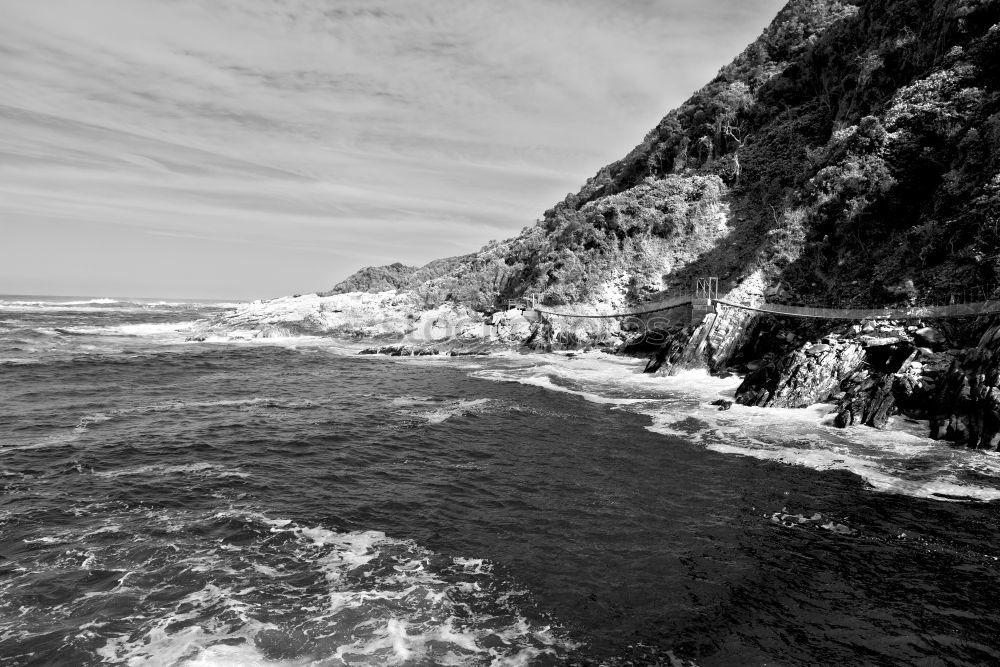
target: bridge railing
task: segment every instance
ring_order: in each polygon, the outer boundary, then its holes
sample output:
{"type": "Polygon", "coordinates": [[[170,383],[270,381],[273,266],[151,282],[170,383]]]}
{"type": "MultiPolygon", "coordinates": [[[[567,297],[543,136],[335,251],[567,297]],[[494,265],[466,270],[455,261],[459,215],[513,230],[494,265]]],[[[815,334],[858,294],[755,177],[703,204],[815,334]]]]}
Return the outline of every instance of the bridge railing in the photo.
{"type": "Polygon", "coordinates": [[[644,305],[641,310],[622,312],[598,313],[578,313],[535,307],[535,311],[547,315],[570,318],[599,319],[633,317],[655,313],[683,306],[691,303],[692,299],[691,295],[686,295],[644,305]]]}
{"type": "MultiPolygon", "coordinates": [[[[769,303],[743,304],[718,297],[719,281],[716,276],[695,278],[691,294],[675,296],[655,303],[645,304],[633,311],[621,312],[574,312],[568,308],[543,307],[535,300],[531,308],[539,313],[556,317],[590,319],[634,318],[653,314],[693,303],[696,311],[713,310],[712,304],[717,303],[729,307],[778,315],[820,319],[845,320],[892,319],[897,320],[955,318],[1000,313],[1000,300],[991,298],[997,286],[986,284],[979,285],[963,291],[949,290],[946,303],[935,305],[923,304],[900,307],[862,308],[835,308],[769,303]]],[[[697,311],[692,317],[700,321],[702,313],[697,311]]]]}
{"type": "Polygon", "coordinates": [[[762,303],[754,305],[734,303],[720,298],[717,303],[726,306],[765,313],[798,317],[825,319],[860,320],[881,319],[903,320],[912,319],[942,319],[986,315],[1000,312],[1000,300],[995,300],[934,306],[917,306],[898,308],[860,309],[844,309],[786,305],[782,304],[762,303]]]}

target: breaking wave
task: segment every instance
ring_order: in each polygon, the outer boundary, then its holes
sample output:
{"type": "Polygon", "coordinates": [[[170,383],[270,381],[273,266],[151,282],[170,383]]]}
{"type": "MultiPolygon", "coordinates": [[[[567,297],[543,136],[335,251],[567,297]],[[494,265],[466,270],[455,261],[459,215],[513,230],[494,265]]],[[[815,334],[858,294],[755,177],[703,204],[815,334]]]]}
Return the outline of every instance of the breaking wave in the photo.
{"type": "Polygon", "coordinates": [[[669,377],[642,374],[643,362],[594,353],[574,356],[547,355],[543,363],[511,364],[506,368],[474,371],[473,376],[495,381],[508,381],[576,395],[589,401],[644,414],[652,420],[649,430],[695,442],[714,452],[740,455],[819,470],[846,470],[860,476],[875,490],[938,500],[987,501],[1000,499],[1000,454],[956,447],[924,437],[928,425],[896,416],[884,431],[861,426],[838,428],[833,425],[830,405],[817,405],[803,409],[758,408],[734,404],[730,410],[720,411],[711,402],[720,398],[732,401],[740,379],[713,377],[702,371],[689,371],[669,377]]]}
{"type": "Polygon", "coordinates": [[[430,424],[440,424],[451,418],[462,415],[481,414],[499,408],[498,402],[490,398],[468,399],[443,399],[431,397],[404,396],[390,399],[393,406],[398,407],[401,414],[418,417],[430,424]]]}
{"type": "Polygon", "coordinates": [[[38,629],[75,621],[80,627],[71,645],[78,653],[116,664],[246,665],[250,664],[303,665],[437,664],[444,665],[528,665],[563,656],[575,646],[553,625],[530,620],[523,611],[529,595],[498,575],[490,561],[436,553],[414,543],[369,530],[340,531],[232,508],[208,516],[169,511],[126,511],[97,523],[88,523],[86,511],[80,528],[25,539],[37,563],[61,573],[48,585],[69,594],[71,582],[79,578],[106,580],[106,584],[62,599],[56,605],[32,602],[31,588],[37,584],[35,566],[23,567],[0,583],[0,633],[27,643],[38,629]],[[133,613],[123,618],[88,615],[95,605],[130,607],[133,613]],[[205,542],[206,533],[220,538],[205,542]]]}

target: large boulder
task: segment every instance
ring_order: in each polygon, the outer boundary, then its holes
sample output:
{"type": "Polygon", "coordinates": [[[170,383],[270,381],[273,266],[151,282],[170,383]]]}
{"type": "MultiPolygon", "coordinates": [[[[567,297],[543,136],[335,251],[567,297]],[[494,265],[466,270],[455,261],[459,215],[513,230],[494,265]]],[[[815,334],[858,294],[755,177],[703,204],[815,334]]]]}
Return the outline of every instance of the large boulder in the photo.
{"type": "Polygon", "coordinates": [[[948,344],[948,340],[946,336],[936,329],[929,327],[923,327],[913,332],[913,337],[916,344],[921,347],[929,348],[933,350],[939,350],[945,348],[948,344]]]}
{"type": "Polygon", "coordinates": [[[693,327],[676,327],[676,328],[660,332],[664,340],[655,351],[651,354],[644,370],[645,373],[655,373],[663,369],[669,370],[682,360],[693,330],[693,327]]]}
{"type": "Polygon", "coordinates": [[[860,365],[864,357],[864,347],[852,341],[831,340],[831,343],[808,343],[781,358],[775,363],[767,365],[748,375],[736,392],[736,400],[739,404],[766,407],[805,407],[828,399],[839,390],[841,381],[860,365]]]}
{"type": "Polygon", "coordinates": [[[522,345],[529,350],[539,352],[551,352],[553,348],[553,341],[554,333],[552,325],[548,319],[541,317],[530,325],[530,330],[522,345]]]}
{"type": "Polygon", "coordinates": [[[932,405],[933,409],[930,420],[931,437],[961,443],[977,449],[1000,449],[1000,355],[997,350],[983,347],[966,349],[956,356],[950,367],[939,381],[932,405]]]}
{"type": "Polygon", "coordinates": [[[859,369],[845,379],[842,385],[845,395],[838,403],[838,413],[834,423],[840,427],[861,424],[877,428],[883,428],[897,407],[894,393],[895,377],[891,374],[872,372],[866,369],[859,369]]]}

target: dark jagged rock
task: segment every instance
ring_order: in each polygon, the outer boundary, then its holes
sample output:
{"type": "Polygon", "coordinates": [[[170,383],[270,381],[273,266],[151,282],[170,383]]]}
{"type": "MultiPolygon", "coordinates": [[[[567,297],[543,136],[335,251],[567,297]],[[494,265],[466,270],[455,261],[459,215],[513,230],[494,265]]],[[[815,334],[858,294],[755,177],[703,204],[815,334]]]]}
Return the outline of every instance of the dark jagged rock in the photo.
{"type": "Polygon", "coordinates": [[[947,337],[939,331],[933,328],[928,327],[924,327],[916,330],[913,334],[915,343],[919,346],[928,348],[932,350],[938,350],[943,349],[948,345],[947,337]]]}
{"type": "Polygon", "coordinates": [[[988,329],[975,346],[934,353],[929,345],[941,348],[949,339],[936,330],[925,327],[903,331],[899,327],[869,323],[856,338],[824,337],[824,343],[807,344],[775,360],[773,354],[745,365],[750,371],[735,394],[737,402],[747,405],[783,407],[801,407],[832,398],[838,402],[835,424],[839,426],[860,425],[883,428],[893,414],[900,412],[915,418],[930,418],[930,437],[984,449],[1000,449],[1000,325],[988,329]]]}
{"type": "Polygon", "coordinates": [[[673,340],[691,336],[691,328],[680,326],[672,327],[659,327],[646,330],[639,335],[628,340],[618,347],[617,352],[624,355],[633,356],[656,354],[661,350],[664,345],[668,344],[673,340]]]}
{"type": "Polygon", "coordinates": [[[718,399],[711,402],[711,405],[718,406],[718,410],[721,411],[729,410],[732,406],[734,402],[723,399],[718,399]]]}
{"type": "Polygon", "coordinates": [[[846,395],[839,402],[835,425],[839,427],[861,424],[877,428],[883,428],[896,409],[896,402],[894,393],[895,377],[891,374],[872,372],[866,369],[860,369],[844,380],[842,387],[846,389],[846,395]]]}
{"type": "Polygon", "coordinates": [[[523,343],[523,347],[533,351],[547,352],[551,352],[553,348],[553,342],[554,332],[552,324],[548,319],[542,317],[537,321],[532,324],[528,336],[523,343]]]}
{"type": "MultiPolygon", "coordinates": [[[[690,338],[692,329],[688,327],[682,327],[663,332],[663,341],[649,359],[643,373],[655,373],[665,366],[672,367],[680,361],[690,338]]],[[[622,352],[628,353],[627,349],[622,352]]]]}
{"type": "Polygon", "coordinates": [[[743,405],[756,406],[769,405],[778,385],[781,375],[774,360],[770,360],[746,376],[736,392],[736,402],[743,405]]]}
{"type": "Polygon", "coordinates": [[[978,347],[967,349],[955,355],[947,371],[939,378],[933,404],[934,410],[930,420],[932,438],[951,441],[979,449],[1000,449],[1000,361],[1000,326],[993,326],[983,336],[978,347]]]}
{"type": "Polygon", "coordinates": [[[416,347],[404,345],[386,345],[388,346],[373,347],[365,348],[357,353],[361,355],[370,355],[405,356],[431,356],[441,354],[437,348],[416,347]]]}
{"type": "Polygon", "coordinates": [[[816,345],[808,344],[781,358],[777,363],[768,365],[748,375],[736,392],[736,402],[745,405],[754,405],[764,407],[804,407],[825,400],[839,389],[840,382],[859,366],[864,356],[863,348],[855,342],[845,342],[834,345],[820,344],[816,345]],[[817,353],[812,352],[813,347],[821,347],[817,353]]]}
{"type": "Polygon", "coordinates": [[[886,336],[877,336],[863,335],[858,338],[858,341],[867,348],[875,347],[890,346],[898,344],[902,340],[900,337],[886,336]]]}

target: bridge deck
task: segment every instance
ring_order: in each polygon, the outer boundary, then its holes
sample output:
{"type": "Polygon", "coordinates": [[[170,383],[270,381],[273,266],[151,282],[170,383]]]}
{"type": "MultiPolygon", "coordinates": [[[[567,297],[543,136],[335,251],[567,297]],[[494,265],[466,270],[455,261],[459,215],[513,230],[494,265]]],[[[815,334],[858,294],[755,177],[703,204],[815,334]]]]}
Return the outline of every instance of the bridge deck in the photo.
{"type": "MultiPolygon", "coordinates": [[[[723,299],[713,299],[714,302],[728,307],[770,314],[793,317],[838,320],[857,320],[880,319],[902,320],[923,319],[942,319],[981,316],[1000,313],[1000,300],[993,300],[969,303],[932,306],[920,306],[900,308],[858,309],[844,309],[764,303],[752,305],[736,303],[723,299]]],[[[650,314],[691,304],[693,300],[691,296],[680,296],[653,304],[650,308],[628,312],[600,313],[582,313],[564,312],[535,308],[536,312],[557,317],[595,319],[629,317],[650,314]]]]}
{"type": "Polygon", "coordinates": [[[571,318],[583,318],[592,319],[626,317],[636,316],[658,312],[671,309],[690,304],[693,301],[691,295],[687,295],[673,298],[651,304],[653,307],[639,311],[616,313],[583,314],[579,313],[551,311],[538,308],[533,309],[537,312],[549,315],[571,318]]]}
{"type": "Polygon", "coordinates": [[[750,305],[735,303],[719,298],[716,303],[734,308],[778,315],[806,318],[851,320],[888,319],[893,320],[958,318],[991,314],[1000,312],[1000,302],[995,300],[969,303],[932,306],[918,306],[902,308],[856,309],[842,309],[762,303],[755,305],[750,305]]]}

